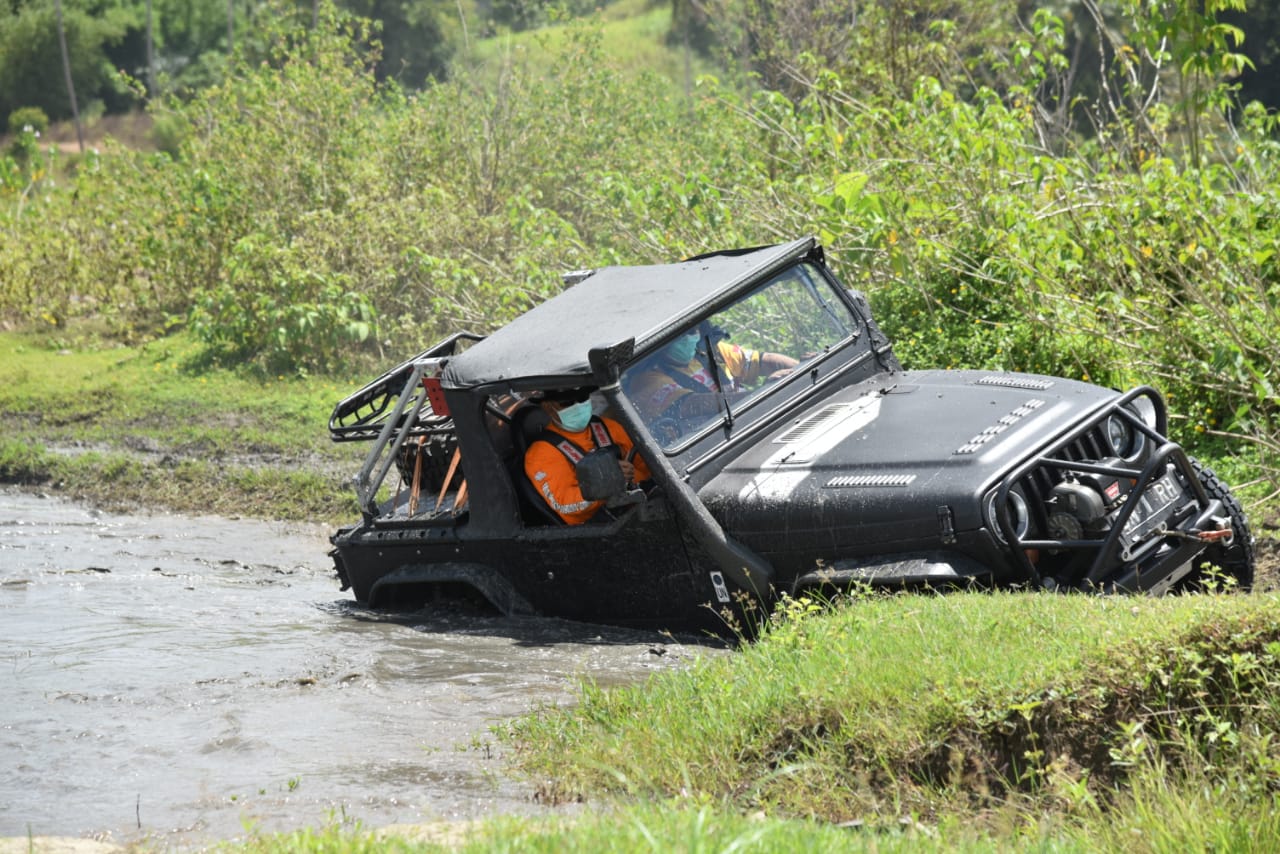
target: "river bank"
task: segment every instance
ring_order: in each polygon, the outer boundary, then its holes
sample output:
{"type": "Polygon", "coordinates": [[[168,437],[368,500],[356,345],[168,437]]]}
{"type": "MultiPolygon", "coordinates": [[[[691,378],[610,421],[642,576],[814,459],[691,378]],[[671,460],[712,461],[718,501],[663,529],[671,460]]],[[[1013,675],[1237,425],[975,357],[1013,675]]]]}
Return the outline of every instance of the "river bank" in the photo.
{"type": "MultiPolygon", "coordinates": [[[[1044,732],[1100,728],[1095,741],[1105,758],[1112,749],[1135,771],[1119,781],[1072,760],[1042,768],[1031,793],[1013,785],[991,800],[993,778],[960,774],[928,809],[913,808],[887,784],[912,777],[908,766],[879,766],[849,748],[873,736],[848,734],[843,725],[856,716],[879,721],[876,739],[918,739],[903,723],[925,697],[944,719],[975,713],[954,735],[977,766],[999,770],[1002,753],[988,754],[998,729],[1043,706],[1065,680],[1085,695],[1104,689],[1124,697],[1151,687],[1147,674],[1166,672],[1169,658],[1125,658],[1157,641],[1168,651],[1183,647],[1164,611],[1181,607],[1179,601],[1122,600],[1108,612],[1053,614],[1078,607],[1075,597],[954,597],[941,617],[961,627],[948,642],[939,619],[920,619],[935,603],[928,597],[825,615],[804,613],[724,665],[661,678],[643,691],[608,690],[591,683],[562,694],[564,711],[540,710],[505,728],[511,764],[494,773],[522,772],[526,795],[544,806],[585,801],[601,809],[569,823],[557,807],[538,818],[488,819],[427,850],[629,850],[659,840],[674,847],[729,845],[763,851],[835,846],[893,851],[984,849],[1051,843],[1057,850],[1116,850],[1128,826],[1198,846],[1203,833],[1233,833],[1245,827],[1269,845],[1280,839],[1270,824],[1265,745],[1200,781],[1183,766],[1172,792],[1151,793],[1175,734],[1124,742],[1120,736],[1133,721],[1092,719],[1090,708],[1070,708],[1044,732]],[[1114,680],[1100,687],[1086,681],[1102,664],[1081,659],[1071,645],[1046,646],[1047,634],[1068,627],[1075,637],[1107,638],[1115,643],[1114,680]],[[908,626],[916,642],[886,650],[874,626],[908,626]],[[1058,675],[1013,684],[1002,673],[1006,662],[1023,662],[1031,673],[1058,675]],[[885,685],[873,693],[838,686],[856,663],[861,683],[885,685]],[[1207,810],[1194,805],[1194,792],[1205,786],[1225,794],[1207,810]],[[1130,609],[1153,634],[1131,635],[1120,618],[1130,609]],[[740,698],[736,713],[712,718],[718,702],[740,698]],[[853,818],[830,812],[830,803],[860,804],[853,818]],[[970,663],[934,673],[920,665],[951,660],[970,663]],[[973,646],[992,652],[982,663],[957,654],[973,646]],[[714,782],[696,782],[709,763],[725,773],[714,782]],[[1187,813],[1202,824],[1179,827],[1172,817],[1187,813]],[[795,793],[777,785],[793,778],[806,781],[795,793]],[[670,722],[666,732],[647,731],[645,722],[670,722]],[[1144,796],[1159,809],[1136,809],[1144,796]],[[1125,743],[1144,749],[1124,755],[1125,743]]],[[[279,377],[254,379],[197,368],[181,337],[139,348],[50,350],[33,337],[0,332],[0,478],[30,494],[72,498],[103,513],[123,509],[157,517],[175,510],[226,519],[303,521],[326,530],[357,515],[348,484],[363,455],[360,445],[332,445],[324,428],[332,405],[360,382],[279,377]]],[[[1203,597],[1203,613],[1186,630],[1214,636],[1225,619],[1259,622],[1265,655],[1279,575],[1273,510],[1250,508],[1260,541],[1256,597],[1203,597]]],[[[301,821],[317,830],[252,833],[239,844],[252,851],[420,849],[422,842],[373,836],[370,830],[318,818],[301,821]]],[[[1255,655],[1227,637],[1206,656],[1255,655]]],[[[1210,672],[1194,688],[1216,698],[1223,684],[1210,672]]],[[[331,620],[323,608],[297,621],[300,626],[331,620]]],[[[1191,748],[1212,747],[1197,730],[1185,732],[1191,748]]],[[[1206,712],[1220,720],[1232,697],[1206,712]]],[[[1232,718],[1233,739],[1249,730],[1232,718]]],[[[291,692],[314,689],[284,680],[291,692]]],[[[82,580],[102,579],[90,566],[82,580]]]]}

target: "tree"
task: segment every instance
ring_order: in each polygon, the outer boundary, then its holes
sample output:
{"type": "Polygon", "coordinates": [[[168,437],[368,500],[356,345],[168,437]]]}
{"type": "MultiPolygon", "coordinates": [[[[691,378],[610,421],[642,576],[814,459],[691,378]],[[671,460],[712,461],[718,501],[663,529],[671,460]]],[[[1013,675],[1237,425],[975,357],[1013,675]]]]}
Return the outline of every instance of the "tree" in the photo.
{"type": "Polygon", "coordinates": [[[379,80],[393,79],[408,89],[420,88],[433,78],[441,79],[447,75],[447,64],[453,53],[453,47],[448,41],[441,26],[436,4],[403,0],[348,0],[342,5],[345,10],[380,23],[382,31],[377,35],[382,45],[382,60],[376,71],[379,80]]]}
{"type": "Polygon", "coordinates": [[[1239,99],[1243,103],[1255,100],[1260,101],[1272,110],[1280,109],[1280,6],[1272,0],[1252,0],[1247,9],[1226,11],[1220,17],[1223,22],[1239,28],[1244,33],[1244,41],[1239,50],[1252,62],[1252,67],[1244,69],[1239,79],[1240,84],[1239,99]]]}
{"type": "Polygon", "coordinates": [[[1244,32],[1224,20],[1226,11],[1243,11],[1245,0],[1122,0],[1117,4],[1105,4],[1098,0],[1082,0],[1082,7],[1095,22],[1104,72],[1098,77],[1099,97],[1094,100],[1096,121],[1132,130],[1117,138],[1126,139],[1136,163],[1142,159],[1141,152],[1162,150],[1170,141],[1179,140],[1188,166],[1199,167],[1205,160],[1205,147],[1234,105],[1233,82],[1251,63],[1239,50],[1244,32]]]}
{"type": "Polygon", "coordinates": [[[77,136],[79,149],[83,154],[84,148],[84,139],[67,46],[61,0],[55,0],[55,4],[58,38],[66,87],[77,136]]]}
{"type": "MultiPolygon", "coordinates": [[[[21,6],[12,14],[0,15],[0,116],[24,106],[40,107],[54,120],[71,117],[73,110],[66,86],[50,86],[50,80],[65,79],[59,42],[59,10],[53,0],[34,0],[21,6]]],[[[110,53],[135,23],[135,14],[142,10],[115,6],[90,12],[70,2],[62,12],[67,61],[81,101],[119,99],[122,91],[110,53]]]]}

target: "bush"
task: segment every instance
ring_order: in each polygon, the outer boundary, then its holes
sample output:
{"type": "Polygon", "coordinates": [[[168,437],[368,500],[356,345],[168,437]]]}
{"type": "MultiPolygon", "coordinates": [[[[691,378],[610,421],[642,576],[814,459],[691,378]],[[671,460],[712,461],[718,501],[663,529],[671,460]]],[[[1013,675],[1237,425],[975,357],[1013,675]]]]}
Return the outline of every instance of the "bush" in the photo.
{"type": "MultiPolygon", "coordinates": [[[[61,184],[0,161],[0,320],[61,326],[80,316],[106,320],[113,334],[130,341],[188,322],[215,360],[283,371],[333,370],[415,351],[460,328],[483,333],[558,291],[561,270],[612,263],[667,261],[709,250],[817,233],[848,283],[866,291],[906,365],[1021,370],[1078,377],[1113,386],[1155,381],[1171,396],[1183,442],[1249,441],[1273,469],[1279,449],[1276,364],[1280,277],[1280,157],[1275,118],[1254,106],[1233,129],[1205,98],[1194,141],[1160,109],[1126,113],[1123,99],[1107,103],[1111,123],[1088,136],[1060,126],[1037,99],[1064,65],[1062,24],[1043,11],[1014,46],[1002,88],[957,87],[919,76],[908,96],[869,98],[835,71],[820,71],[792,98],[762,89],[743,95],[708,80],[687,100],[659,80],[625,78],[609,67],[591,28],[569,29],[549,73],[537,73],[508,58],[482,70],[454,69],[449,80],[411,96],[377,78],[377,47],[366,24],[328,10],[316,30],[282,24],[266,9],[254,57],[233,66],[223,82],[162,108],[167,155],[115,154],[80,164],[72,180],[61,184]]],[[[1146,50],[1139,20],[1128,60],[1146,50]]]]}
{"type": "Polygon", "coordinates": [[[38,107],[22,107],[11,112],[8,118],[8,127],[11,133],[19,133],[25,130],[42,134],[46,132],[50,121],[44,111],[38,107]]]}

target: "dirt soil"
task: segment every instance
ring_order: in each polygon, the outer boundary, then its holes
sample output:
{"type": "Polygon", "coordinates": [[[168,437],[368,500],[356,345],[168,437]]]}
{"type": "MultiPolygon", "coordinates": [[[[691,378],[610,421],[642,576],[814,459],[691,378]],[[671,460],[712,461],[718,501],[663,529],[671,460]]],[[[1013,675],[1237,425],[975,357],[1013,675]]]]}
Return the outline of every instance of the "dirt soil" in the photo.
{"type": "MultiPolygon", "coordinates": [[[[156,147],[150,136],[153,123],[151,115],[140,112],[118,115],[107,115],[82,121],[82,132],[86,151],[96,148],[101,149],[104,140],[109,137],[129,149],[141,151],[153,151],[156,147]]],[[[40,139],[42,151],[53,145],[66,154],[80,154],[80,147],[74,123],[69,121],[53,122],[40,139]]],[[[6,150],[12,139],[12,133],[0,134],[0,151],[6,150]]]]}
{"type": "Polygon", "coordinates": [[[1257,535],[1256,546],[1256,569],[1254,590],[1261,592],[1280,591],[1280,538],[1280,529],[1263,525],[1257,535]]]}

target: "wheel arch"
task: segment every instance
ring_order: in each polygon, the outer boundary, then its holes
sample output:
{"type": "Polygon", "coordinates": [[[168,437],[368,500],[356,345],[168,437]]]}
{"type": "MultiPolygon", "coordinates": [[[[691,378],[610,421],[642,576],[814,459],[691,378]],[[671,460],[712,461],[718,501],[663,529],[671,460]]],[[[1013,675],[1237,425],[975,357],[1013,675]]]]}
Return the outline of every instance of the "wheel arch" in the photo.
{"type": "Polygon", "coordinates": [[[441,589],[459,585],[474,590],[500,613],[506,616],[535,615],[536,610],[505,576],[492,567],[483,564],[454,562],[432,564],[406,564],[379,578],[371,587],[368,596],[368,606],[378,608],[382,600],[389,599],[394,591],[410,586],[441,589]]]}

